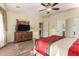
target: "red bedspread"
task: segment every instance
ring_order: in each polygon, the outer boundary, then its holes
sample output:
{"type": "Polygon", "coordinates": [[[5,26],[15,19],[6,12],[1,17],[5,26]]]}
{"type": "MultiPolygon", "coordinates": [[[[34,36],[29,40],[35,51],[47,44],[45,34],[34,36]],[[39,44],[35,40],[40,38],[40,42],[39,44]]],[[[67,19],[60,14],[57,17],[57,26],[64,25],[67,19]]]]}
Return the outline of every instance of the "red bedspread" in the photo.
{"type": "Polygon", "coordinates": [[[37,43],[36,50],[37,51],[43,55],[45,56],[48,55],[46,51],[46,49],[49,43],[52,42],[56,41],[62,38],[63,38],[63,36],[59,36],[55,35],[56,36],[52,36],[47,38],[43,38],[39,39],[37,43]]]}
{"type": "Polygon", "coordinates": [[[68,56],[79,56],[79,39],[77,39],[72,45],[69,49],[68,52],[68,56]]]}

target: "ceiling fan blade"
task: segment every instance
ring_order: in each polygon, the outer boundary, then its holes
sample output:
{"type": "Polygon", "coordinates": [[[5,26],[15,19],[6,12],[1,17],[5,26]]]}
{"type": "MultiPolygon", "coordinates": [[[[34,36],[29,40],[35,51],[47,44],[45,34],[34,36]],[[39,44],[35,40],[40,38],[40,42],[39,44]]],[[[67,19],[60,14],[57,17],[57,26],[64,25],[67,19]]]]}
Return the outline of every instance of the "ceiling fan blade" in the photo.
{"type": "Polygon", "coordinates": [[[51,6],[54,6],[58,4],[59,3],[55,3],[51,6]]]}
{"type": "Polygon", "coordinates": [[[48,2],[48,6],[51,6],[50,2],[49,4],[48,2]]]}
{"type": "Polygon", "coordinates": [[[40,4],[43,5],[45,7],[46,7],[48,6],[43,3],[40,4]]]}
{"type": "Polygon", "coordinates": [[[47,10],[45,9],[41,9],[43,10],[39,10],[42,11],[47,10]]]}
{"type": "Polygon", "coordinates": [[[59,8],[51,8],[54,10],[59,10],[59,8]]]}

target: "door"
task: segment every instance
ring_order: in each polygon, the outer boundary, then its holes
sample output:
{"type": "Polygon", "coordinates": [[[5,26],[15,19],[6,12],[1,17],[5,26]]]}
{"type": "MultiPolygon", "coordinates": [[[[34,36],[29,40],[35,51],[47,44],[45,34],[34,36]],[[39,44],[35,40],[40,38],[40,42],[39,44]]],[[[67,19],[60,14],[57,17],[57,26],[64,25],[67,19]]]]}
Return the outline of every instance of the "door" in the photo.
{"type": "Polygon", "coordinates": [[[44,21],[46,22],[43,22],[43,37],[48,37],[48,22],[44,21]]]}
{"type": "Polygon", "coordinates": [[[66,36],[71,37],[79,37],[79,18],[69,18],[71,19],[67,19],[66,22],[66,36]]]}
{"type": "Polygon", "coordinates": [[[57,20],[56,28],[57,32],[57,35],[65,36],[65,20],[57,20]]]}
{"type": "Polygon", "coordinates": [[[39,36],[40,38],[43,37],[43,23],[41,23],[43,22],[39,23],[39,36]]]}

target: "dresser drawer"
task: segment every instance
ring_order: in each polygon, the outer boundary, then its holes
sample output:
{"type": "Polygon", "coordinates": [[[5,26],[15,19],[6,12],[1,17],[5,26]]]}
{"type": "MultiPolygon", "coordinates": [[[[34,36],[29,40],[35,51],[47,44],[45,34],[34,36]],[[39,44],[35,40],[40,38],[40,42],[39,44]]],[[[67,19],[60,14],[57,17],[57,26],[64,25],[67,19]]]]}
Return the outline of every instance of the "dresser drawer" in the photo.
{"type": "Polygon", "coordinates": [[[15,42],[19,42],[27,40],[31,40],[32,38],[32,32],[28,32],[24,31],[26,32],[22,31],[24,32],[20,31],[22,32],[15,32],[15,42]]]}

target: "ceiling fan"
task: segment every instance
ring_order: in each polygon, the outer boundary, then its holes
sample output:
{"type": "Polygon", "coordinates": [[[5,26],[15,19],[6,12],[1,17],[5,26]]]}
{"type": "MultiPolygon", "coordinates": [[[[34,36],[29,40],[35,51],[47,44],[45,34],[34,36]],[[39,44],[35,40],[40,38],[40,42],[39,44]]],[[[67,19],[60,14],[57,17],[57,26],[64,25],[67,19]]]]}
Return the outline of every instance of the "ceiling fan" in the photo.
{"type": "Polygon", "coordinates": [[[47,14],[51,12],[49,11],[55,10],[59,10],[59,8],[57,8],[53,7],[59,4],[57,3],[52,3],[54,4],[49,3],[45,4],[46,3],[42,3],[40,4],[46,8],[39,11],[47,11],[47,14]]]}

